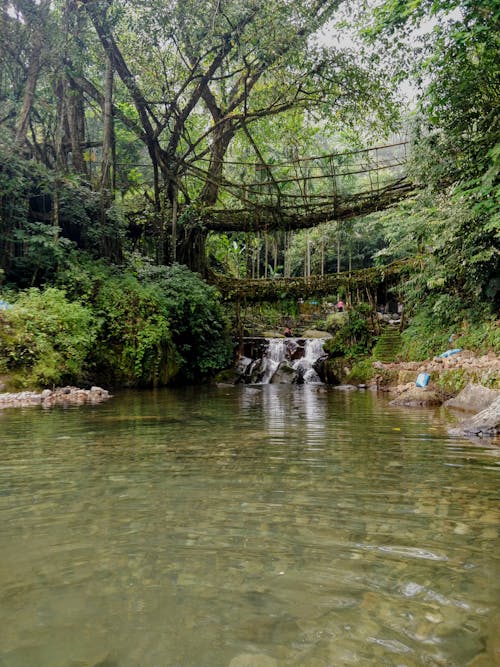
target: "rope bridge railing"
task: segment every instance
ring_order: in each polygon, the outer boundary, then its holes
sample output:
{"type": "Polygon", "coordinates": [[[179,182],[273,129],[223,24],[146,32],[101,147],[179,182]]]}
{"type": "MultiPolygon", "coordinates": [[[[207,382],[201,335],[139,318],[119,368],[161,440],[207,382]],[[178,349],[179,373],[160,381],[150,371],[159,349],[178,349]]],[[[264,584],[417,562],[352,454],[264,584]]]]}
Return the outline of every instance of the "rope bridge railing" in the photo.
{"type": "MultiPolygon", "coordinates": [[[[372,198],[401,183],[405,177],[405,167],[407,160],[407,141],[393,144],[347,152],[265,163],[259,162],[224,161],[224,175],[214,180],[208,168],[203,168],[203,159],[186,167],[189,174],[204,183],[213,182],[225,196],[220,199],[224,202],[224,211],[260,210],[269,212],[276,211],[285,215],[308,214],[326,208],[332,216],[342,203],[372,198]]],[[[216,215],[217,207],[211,212],[216,215]]]]}

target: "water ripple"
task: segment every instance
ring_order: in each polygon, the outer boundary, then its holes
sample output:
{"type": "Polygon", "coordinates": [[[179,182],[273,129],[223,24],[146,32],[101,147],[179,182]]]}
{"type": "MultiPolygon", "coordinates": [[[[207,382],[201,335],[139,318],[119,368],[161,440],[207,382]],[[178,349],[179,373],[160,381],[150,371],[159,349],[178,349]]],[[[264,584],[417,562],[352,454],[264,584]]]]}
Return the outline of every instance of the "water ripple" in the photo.
{"type": "Polygon", "coordinates": [[[500,486],[496,452],[448,438],[436,412],[394,410],[372,395],[272,386],[251,394],[240,388],[130,393],[103,405],[79,409],[2,413],[2,459],[0,463],[0,628],[0,664],[4,667],[67,667],[71,665],[129,667],[226,667],[247,655],[264,656],[281,667],[363,667],[485,664],[484,656],[496,655],[500,610],[500,486]]]}

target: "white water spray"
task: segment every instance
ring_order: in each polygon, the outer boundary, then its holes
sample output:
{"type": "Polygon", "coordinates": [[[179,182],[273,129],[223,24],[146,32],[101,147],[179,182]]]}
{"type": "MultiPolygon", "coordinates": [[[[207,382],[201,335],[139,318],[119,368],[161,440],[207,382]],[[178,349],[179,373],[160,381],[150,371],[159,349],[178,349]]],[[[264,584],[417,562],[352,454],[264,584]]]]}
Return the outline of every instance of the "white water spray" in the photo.
{"type": "Polygon", "coordinates": [[[277,372],[284,369],[287,377],[291,378],[290,383],[321,383],[321,379],[313,367],[315,363],[324,353],[323,346],[326,339],[276,338],[271,338],[267,340],[266,350],[261,358],[251,360],[247,357],[240,357],[238,364],[238,370],[243,370],[242,376],[249,382],[257,384],[266,384],[280,382],[277,372]]]}

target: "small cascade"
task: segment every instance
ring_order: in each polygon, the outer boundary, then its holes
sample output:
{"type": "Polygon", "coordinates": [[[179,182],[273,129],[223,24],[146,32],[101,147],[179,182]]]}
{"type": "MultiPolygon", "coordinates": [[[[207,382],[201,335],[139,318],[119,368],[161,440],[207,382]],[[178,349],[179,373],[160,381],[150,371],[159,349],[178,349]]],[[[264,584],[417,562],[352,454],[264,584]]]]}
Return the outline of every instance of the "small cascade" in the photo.
{"type": "Polygon", "coordinates": [[[317,361],[325,354],[323,350],[324,339],[278,338],[250,338],[244,340],[244,352],[239,358],[236,368],[240,374],[239,382],[247,384],[268,384],[272,383],[297,384],[309,384],[322,382],[314,367],[317,361]]]}

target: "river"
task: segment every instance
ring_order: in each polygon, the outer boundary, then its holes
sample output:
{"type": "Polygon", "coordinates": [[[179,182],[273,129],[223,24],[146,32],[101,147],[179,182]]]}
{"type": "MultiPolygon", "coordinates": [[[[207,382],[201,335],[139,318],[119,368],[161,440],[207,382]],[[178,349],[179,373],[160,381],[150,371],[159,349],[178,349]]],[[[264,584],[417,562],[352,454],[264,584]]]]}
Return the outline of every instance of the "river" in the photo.
{"type": "Polygon", "coordinates": [[[320,386],[271,385],[259,387],[221,387],[120,393],[105,404],[70,408],[5,410],[0,413],[0,667],[427,667],[491,667],[500,663],[500,448],[447,436],[446,412],[392,407],[372,393],[344,392],[320,386]]]}

